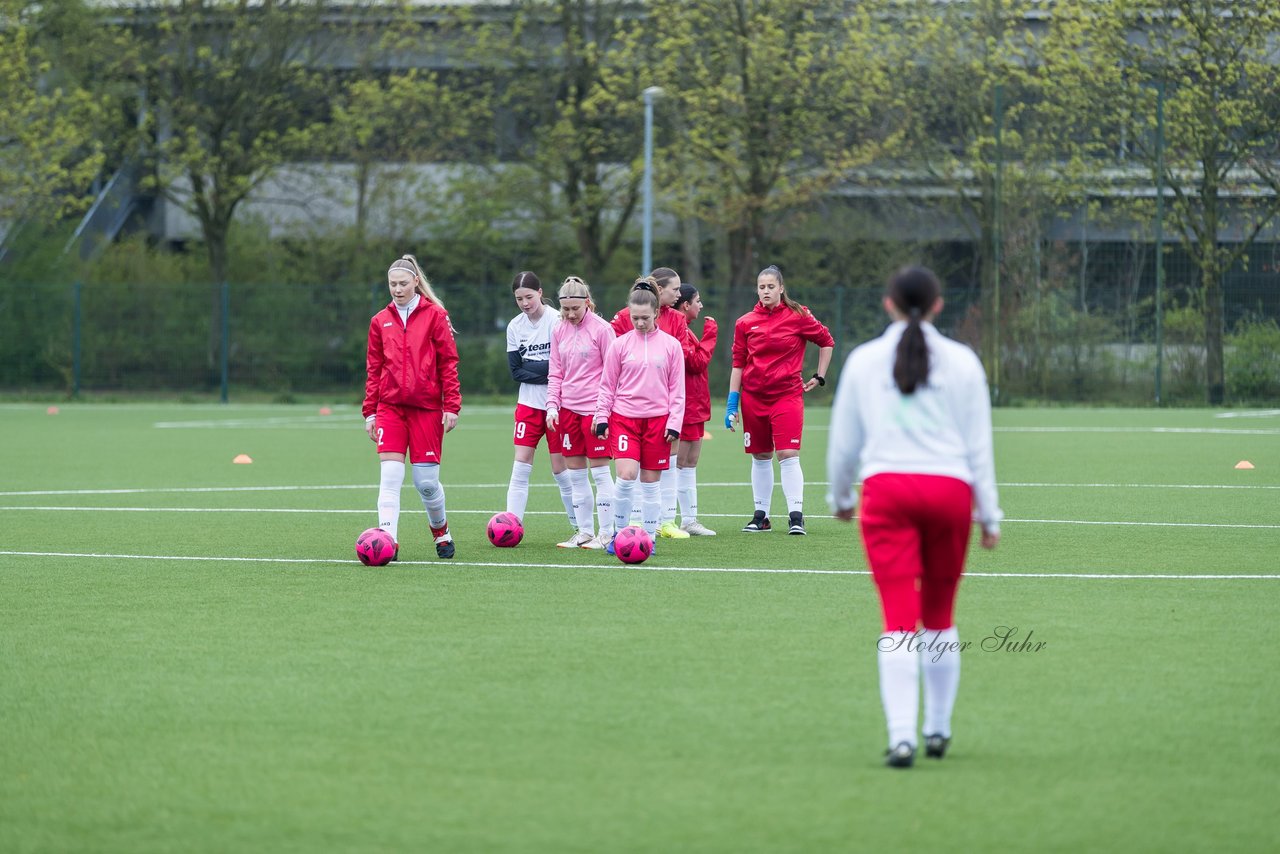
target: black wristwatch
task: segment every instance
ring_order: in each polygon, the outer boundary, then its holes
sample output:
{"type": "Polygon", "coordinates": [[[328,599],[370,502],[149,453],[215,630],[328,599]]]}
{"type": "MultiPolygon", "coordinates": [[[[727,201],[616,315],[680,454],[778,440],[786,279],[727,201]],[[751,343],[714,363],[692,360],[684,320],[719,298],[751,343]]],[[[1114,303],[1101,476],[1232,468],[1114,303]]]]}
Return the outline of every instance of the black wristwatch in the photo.
{"type": "Polygon", "coordinates": [[[811,377],[817,380],[820,387],[824,387],[826,384],[825,378],[817,373],[816,373],[811,377]]]}

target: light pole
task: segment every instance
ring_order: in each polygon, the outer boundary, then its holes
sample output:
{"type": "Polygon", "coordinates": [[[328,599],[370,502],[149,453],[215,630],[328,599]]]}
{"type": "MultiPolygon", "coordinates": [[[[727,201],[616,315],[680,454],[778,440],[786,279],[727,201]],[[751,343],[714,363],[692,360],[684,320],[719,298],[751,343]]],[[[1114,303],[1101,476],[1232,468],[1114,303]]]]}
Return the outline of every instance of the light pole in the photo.
{"type": "Polygon", "coordinates": [[[652,86],[643,90],[644,106],[644,163],[643,186],[643,235],[641,276],[645,276],[652,268],[652,226],[653,210],[652,187],[653,121],[653,101],[664,92],[660,87],[652,86]]]}

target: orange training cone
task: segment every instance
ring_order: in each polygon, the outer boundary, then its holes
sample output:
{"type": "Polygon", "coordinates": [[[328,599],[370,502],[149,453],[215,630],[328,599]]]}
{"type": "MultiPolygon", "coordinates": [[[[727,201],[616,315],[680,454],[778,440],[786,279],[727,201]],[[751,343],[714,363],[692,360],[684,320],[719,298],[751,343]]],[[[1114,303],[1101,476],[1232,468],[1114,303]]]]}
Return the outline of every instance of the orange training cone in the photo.
{"type": "Polygon", "coordinates": [[[233,464],[251,464],[254,460],[246,454],[238,454],[233,460],[233,464]]]}
{"type": "Polygon", "coordinates": [[[1240,460],[1234,467],[1235,469],[1242,470],[1250,470],[1256,467],[1250,462],[1246,460],[1240,460]]]}

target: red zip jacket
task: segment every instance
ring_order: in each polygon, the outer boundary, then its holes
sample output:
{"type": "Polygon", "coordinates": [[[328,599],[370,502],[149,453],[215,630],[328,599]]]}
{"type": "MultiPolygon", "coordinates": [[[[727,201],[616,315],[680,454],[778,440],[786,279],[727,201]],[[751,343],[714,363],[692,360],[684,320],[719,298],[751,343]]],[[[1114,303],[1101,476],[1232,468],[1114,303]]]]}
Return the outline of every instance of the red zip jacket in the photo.
{"type": "Polygon", "coordinates": [[[368,338],[366,391],[362,410],[365,417],[375,414],[379,402],[460,413],[461,397],[457,366],[459,359],[451,325],[446,311],[423,295],[405,323],[395,305],[391,303],[371,319],[368,338]]]}
{"type": "MultiPolygon", "coordinates": [[[[685,380],[686,388],[686,406],[684,419],[685,423],[703,423],[710,419],[710,399],[708,371],[705,365],[699,370],[692,367],[686,358],[685,380]]],[[[717,343],[718,327],[714,319],[708,316],[704,321],[703,333],[697,347],[709,360],[717,343]]]]}
{"type": "MultiPolygon", "coordinates": [[[[662,306],[659,311],[658,328],[675,338],[680,344],[685,360],[685,370],[706,370],[711,357],[711,352],[702,350],[697,339],[689,329],[687,318],[680,312],[670,307],[662,306]]],[[[618,337],[634,328],[627,307],[616,313],[610,324],[618,337]]]]}
{"type": "Polygon", "coordinates": [[[758,303],[755,307],[736,321],[732,351],[732,367],[742,369],[742,395],[770,402],[792,395],[802,395],[804,382],[801,377],[806,344],[813,343],[820,347],[834,346],[834,340],[829,330],[815,318],[805,306],[799,314],[782,304],[771,311],[758,303]]]}

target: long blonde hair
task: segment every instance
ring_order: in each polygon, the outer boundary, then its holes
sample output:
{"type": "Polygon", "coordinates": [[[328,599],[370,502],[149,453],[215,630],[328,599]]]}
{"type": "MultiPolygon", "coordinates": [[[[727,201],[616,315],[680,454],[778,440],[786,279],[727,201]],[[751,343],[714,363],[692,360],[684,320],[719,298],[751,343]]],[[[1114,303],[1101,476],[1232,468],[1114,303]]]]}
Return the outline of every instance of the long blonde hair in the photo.
{"type": "Polygon", "coordinates": [[[415,256],[411,254],[406,254],[391,264],[388,270],[388,274],[399,269],[405,271],[416,277],[415,290],[441,308],[445,308],[443,302],[435,293],[429,281],[423,272],[415,256]]]}

